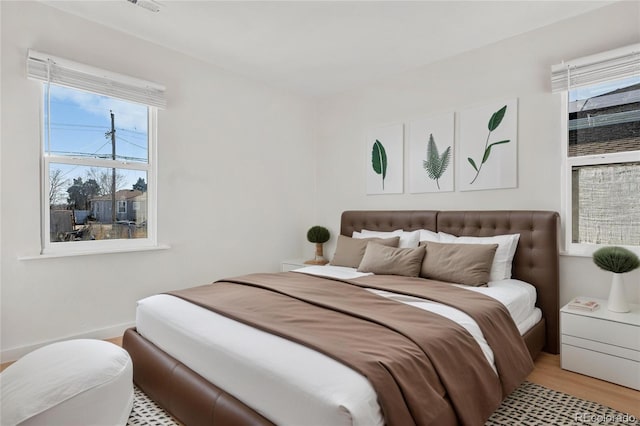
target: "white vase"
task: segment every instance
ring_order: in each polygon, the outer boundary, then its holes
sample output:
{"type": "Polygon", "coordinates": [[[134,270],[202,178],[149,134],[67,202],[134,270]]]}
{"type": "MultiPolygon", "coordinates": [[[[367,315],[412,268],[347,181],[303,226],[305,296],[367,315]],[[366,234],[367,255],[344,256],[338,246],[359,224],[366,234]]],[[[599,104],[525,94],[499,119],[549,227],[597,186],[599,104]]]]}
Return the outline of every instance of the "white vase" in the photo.
{"type": "Polygon", "coordinates": [[[607,307],[609,311],[625,313],[631,311],[626,300],[623,278],[622,274],[617,273],[613,273],[611,288],[610,290],[607,307]]]}

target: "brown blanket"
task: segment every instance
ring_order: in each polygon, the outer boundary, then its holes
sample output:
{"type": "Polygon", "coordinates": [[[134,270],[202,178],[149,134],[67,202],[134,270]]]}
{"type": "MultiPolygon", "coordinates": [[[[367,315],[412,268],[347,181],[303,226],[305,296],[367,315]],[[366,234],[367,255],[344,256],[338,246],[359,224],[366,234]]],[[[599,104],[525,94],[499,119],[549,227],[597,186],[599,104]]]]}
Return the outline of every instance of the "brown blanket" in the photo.
{"type": "MultiPolygon", "coordinates": [[[[505,331],[515,327],[505,308],[493,299],[448,285],[424,280],[385,276],[373,276],[347,282],[293,273],[255,274],[170,293],[228,317],[310,347],[339,361],[367,377],[376,391],[385,421],[389,425],[422,425],[454,423],[481,425],[498,406],[505,391],[524,379],[531,369],[532,363],[520,336],[505,331]],[[359,286],[391,289],[395,292],[425,296],[419,287],[432,287],[438,287],[437,294],[429,297],[457,307],[456,300],[461,299],[460,309],[480,318],[479,326],[503,346],[494,347],[500,379],[495,375],[474,339],[459,325],[441,316],[372,294],[359,286]],[[517,371],[509,371],[511,365],[500,355],[502,348],[523,347],[527,358],[514,362],[517,371]],[[451,405],[458,419],[451,417],[451,405]]],[[[520,350],[508,352],[507,357],[517,355],[520,350]]]]}

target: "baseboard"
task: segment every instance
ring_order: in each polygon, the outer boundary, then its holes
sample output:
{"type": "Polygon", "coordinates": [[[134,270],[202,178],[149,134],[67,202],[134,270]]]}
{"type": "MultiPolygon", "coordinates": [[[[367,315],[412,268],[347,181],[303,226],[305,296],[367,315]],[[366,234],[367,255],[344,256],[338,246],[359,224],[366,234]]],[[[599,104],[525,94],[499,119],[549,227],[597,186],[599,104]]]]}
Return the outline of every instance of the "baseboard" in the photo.
{"type": "Polygon", "coordinates": [[[124,323],[83,333],[40,342],[35,344],[7,349],[0,352],[0,363],[14,361],[34,350],[52,343],[74,339],[107,339],[122,336],[126,329],[135,326],[134,322],[124,323]]]}

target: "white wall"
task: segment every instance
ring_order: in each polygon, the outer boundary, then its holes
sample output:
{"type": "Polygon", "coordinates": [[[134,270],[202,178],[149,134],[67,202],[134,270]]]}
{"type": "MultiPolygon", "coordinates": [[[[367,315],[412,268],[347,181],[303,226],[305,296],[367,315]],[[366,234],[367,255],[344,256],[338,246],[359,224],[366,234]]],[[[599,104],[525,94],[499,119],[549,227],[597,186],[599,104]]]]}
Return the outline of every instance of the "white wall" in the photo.
{"type": "MultiPolygon", "coordinates": [[[[640,41],[640,5],[636,2],[624,2],[444,61],[361,89],[317,102],[304,99],[240,78],[181,54],[102,27],[35,2],[0,1],[2,67],[1,71],[0,180],[1,188],[0,227],[1,339],[2,361],[12,359],[42,343],[75,336],[113,337],[134,320],[135,300],[157,292],[211,282],[215,279],[255,271],[276,271],[282,259],[313,254],[313,247],[303,238],[307,227],[316,224],[328,226],[334,235],[325,253],[332,254],[343,209],[560,209],[559,97],[550,94],[549,73],[550,64],[640,41]],[[23,261],[17,257],[38,253],[40,243],[39,212],[39,86],[25,77],[25,55],[29,48],[167,85],[169,108],[159,113],[159,240],[172,246],[165,251],[23,261]],[[519,184],[517,189],[429,194],[365,196],[365,134],[373,125],[406,121],[424,114],[456,111],[488,100],[519,98],[519,184]]],[[[580,294],[606,298],[610,277],[593,265],[590,258],[561,257],[561,300],[580,294]]],[[[640,271],[627,275],[627,291],[638,301],[640,271]]]]}
{"type": "Polygon", "coordinates": [[[36,2],[1,2],[1,94],[1,183],[1,337],[2,361],[12,359],[40,344],[73,336],[114,337],[135,320],[135,300],[157,292],[208,283],[220,278],[252,272],[278,270],[282,259],[313,253],[313,247],[301,237],[315,221],[314,185],[313,102],[236,76],[183,55],[69,15],[36,2]],[[169,107],[159,113],[158,241],[171,245],[171,250],[20,261],[18,257],[37,254],[40,246],[39,175],[40,84],[25,78],[26,53],[28,48],[166,85],[169,107]]]}
{"type": "MultiPolygon", "coordinates": [[[[318,157],[318,222],[329,226],[335,235],[339,230],[339,216],[344,209],[536,209],[560,211],[560,166],[562,151],[560,140],[560,96],[550,94],[550,68],[552,64],[626,45],[640,41],[640,2],[620,2],[602,9],[436,63],[418,70],[402,74],[362,89],[325,99],[319,106],[318,157]],[[366,153],[365,138],[368,130],[378,125],[397,122],[408,123],[411,119],[422,115],[454,111],[496,100],[505,100],[519,98],[518,165],[519,171],[518,188],[512,189],[426,194],[409,194],[405,178],[405,194],[367,196],[365,182],[366,153]]],[[[577,295],[607,298],[611,275],[595,267],[590,258],[561,256],[561,303],[577,295]]],[[[625,276],[630,299],[637,301],[640,287],[640,270],[625,276]]],[[[334,238],[326,251],[332,254],[334,238]]]]}

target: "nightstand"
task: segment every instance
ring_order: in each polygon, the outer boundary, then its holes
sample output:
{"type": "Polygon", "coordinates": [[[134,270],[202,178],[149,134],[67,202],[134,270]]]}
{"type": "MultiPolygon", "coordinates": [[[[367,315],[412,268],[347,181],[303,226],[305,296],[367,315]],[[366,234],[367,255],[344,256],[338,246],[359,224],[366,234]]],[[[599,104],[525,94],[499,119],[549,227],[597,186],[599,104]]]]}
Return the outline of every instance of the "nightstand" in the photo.
{"type": "Polygon", "coordinates": [[[619,313],[607,311],[607,301],[593,298],[584,298],[597,301],[601,306],[595,311],[585,311],[574,309],[564,306],[560,311],[561,353],[561,368],[632,388],[640,391],[640,305],[630,304],[631,311],[627,313],[619,313]]]}
{"type": "Polygon", "coordinates": [[[304,263],[306,261],[303,259],[291,259],[283,261],[282,260],[281,266],[282,272],[285,272],[304,267],[309,266],[311,266],[304,263]]]}

